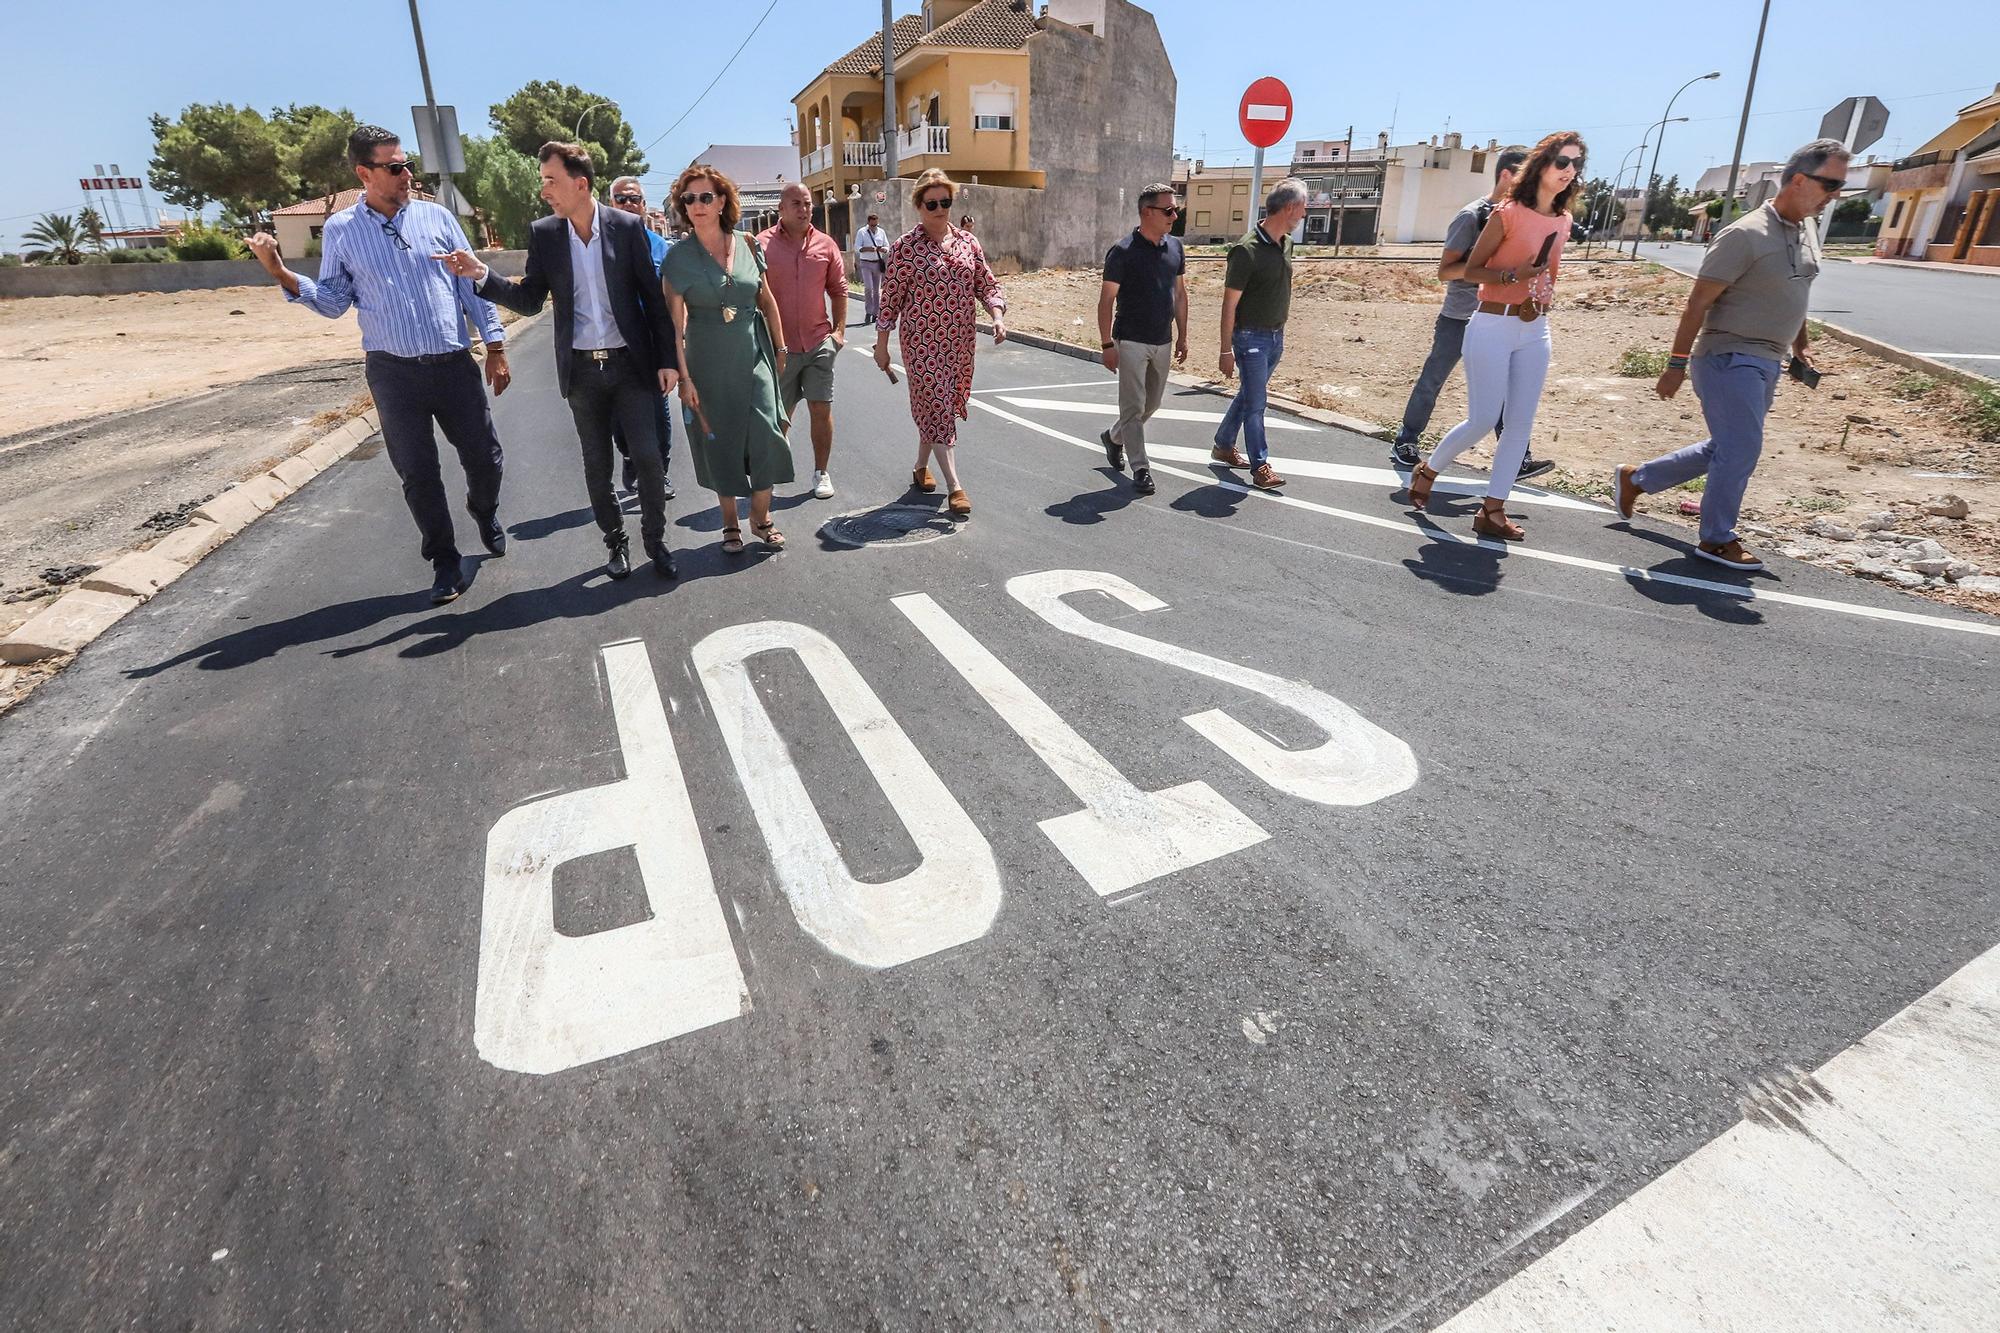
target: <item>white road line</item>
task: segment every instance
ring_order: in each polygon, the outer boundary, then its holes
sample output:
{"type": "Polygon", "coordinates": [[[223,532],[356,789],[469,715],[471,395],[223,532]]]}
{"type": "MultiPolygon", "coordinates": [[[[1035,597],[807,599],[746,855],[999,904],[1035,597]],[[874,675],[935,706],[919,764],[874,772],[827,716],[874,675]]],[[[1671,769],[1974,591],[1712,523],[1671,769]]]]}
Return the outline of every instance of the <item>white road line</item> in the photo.
{"type": "MultiPolygon", "coordinates": [[[[1024,408],[1117,417],[1120,409],[1114,404],[1016,397],[1003,394],[1002,400],[1024,408]]],[[[1161,408],[1152,415],[1157,419],[1217,424],[1224,419],[1225,413],[1178,409],[1161,408]]],[[[1317,428],[1267,415],[1267,429],[1319,434],[1317,428]]]]}
{"type": "MultiPolygon", "coordinates": [[[[1435,541],[1476,545],[1517,557],[1607,573],[1628,579],[1707,591],[1744,600],[1792,605],[1873,619],[2000,638],[2000,626],[1849,603],[1751,587],[1716,582],[1496,541],[1464,537],[1452,532],[1421,526],[1411,521],[1392,519],[1337,508],[1218,479],[1211,475],[1161,465],[1156,471],[1346,520],[1435,541]]],[[[1044,435],[1101,456],[1102,444],[1081,440],[1000,407],[975,399],[973,406],[1044,435]]]]}
{"type": "MultiPolygon", "coordinates": [[[[1407,485],[1407,476],[1391,468],[1365,465],[1344,464],[1272,455],[1271,461],[1281,472],[1299,476],[1310,476],[1369,485],[1392,491],[1407,485]]],[[[1517,486],[1509,496],[1509,503],[1575,510],[1610,515],[1608,508],[1536,488],[1517,486]]],[[[1484,495],[1488,484],[1485,478],[1441,476],[1433,490],[1471,496],[1484,495]]],[[[1209,462],[1209,450],[1148,443],[1147,455],[1200,464],[1209,462]]]]}
{"type": "Polygon", "coordinates": [[[1101,379],[1090,381],[1022,386],[1006,386],[972,391],[976,394],[992,394],[996,395],[1063,388],[1106,386],[1114,386],[1119,382],[1114,379],[1101,379]]]}
{"type": "Polygon", "coordinates": [[[1744,1120],[1441,1327],[1441,1333],[1531,1333],[1558,1328],[1799,1331],[1836,1328],[1989,1329],[2000,1327],[2000,1089],[1991,1054],[2000,1043],[2000,947],[1987,952],[1809,1076],[1791,1069],[1758,1083],[1742,1100],[1744,1120]]]}

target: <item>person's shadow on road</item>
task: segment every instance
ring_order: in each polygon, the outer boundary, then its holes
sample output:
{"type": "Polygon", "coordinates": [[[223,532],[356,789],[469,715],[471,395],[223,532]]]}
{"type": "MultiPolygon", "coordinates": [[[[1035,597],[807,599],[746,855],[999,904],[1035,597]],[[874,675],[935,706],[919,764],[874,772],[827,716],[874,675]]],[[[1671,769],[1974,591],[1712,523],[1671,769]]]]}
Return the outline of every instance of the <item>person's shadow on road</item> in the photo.
{"type": "Polygon", "coordinates": [[[1103,522],[1106,515],[1127,507],[1137,496],[1137,492],[1124,483],[1122,474],[1106,465],[1094,470],[1112,481],[1107,489],[1079,493],[1068,500],[1058,502],[1045,508],[1044,513],[1073,525],[1091,525],[1103,522]]]}
{"type": "Polygon", "coordinates": [[[1415,556],[1402,562],[1405,568],[1419,578],[1434,582],[1447,591],[1464,596],[1483,596],[1497,590],[1504,576],[1501,564],[1506,552],[1482,542],[1466,542],[1457,540],[1437,523],[1431,513],[1420,511],[1413,515],[1427,536],[1415,556]]]}
{"type": "MultiPolygon", "coordinates": [[[[1209,518],[1232,518],[1241,507],[1247,492],[1234,486],[1214,484],[1183,493],[1172,502],[1171,508],[1209,518]]],[[[1222,466],[1216,465],[1208,469],[1218,482],[1235,481],[1234,473],[1222,466]]]]}
{"type": "MultiPolygon", "coordinates": [[[[1761,625],[1766,617],[1747,600],[1717,591],[1634,575],[1627,575],[1629,585],[1642,596],[1661,605],[1692,606],[1701,614],[1724,623],[1739,625],[1761,625]]],[[[1739,573],[1694,557],[1688,544],[1669,535],[1653,532],[1623,522],[1614,525],[1632,536],[1674,552],[1672,557],[1646,568],[1646,573],[1671,575],[1729,587],[1741,586],[1748,594],[1755,580],[1776,581],[1776,575],[1767,570],[1759,573],[1739,573]]]]}
{"type": "MultiPolygon", "coordinates": [[[[257,625],[206,642],[158,663],[125,671],[126,677],[135,679],[150,678],[192,661],[201,670],[229,670],[273,657],[284,649],[343,638],[422,607],[428,598],[424,592],[411,591],[373,596],[316,608],[301,615],[257,625]]],[[[469,591],[487,557],[482,555],[462,562],[466,587],[469,591]]]]}

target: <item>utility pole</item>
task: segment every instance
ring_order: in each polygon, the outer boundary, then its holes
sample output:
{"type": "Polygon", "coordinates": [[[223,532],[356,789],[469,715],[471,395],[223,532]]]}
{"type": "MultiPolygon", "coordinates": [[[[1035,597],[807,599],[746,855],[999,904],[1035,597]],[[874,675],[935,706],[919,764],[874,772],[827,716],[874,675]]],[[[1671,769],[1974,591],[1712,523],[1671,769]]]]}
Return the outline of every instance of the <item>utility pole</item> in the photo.
{"type": "Polygon", "coordinates": [[[882,37],[884,176],[886,182],[897,178],[899,169],[896,141],[897,123],[893,38],[893,0],[882,0],[882,37]]]}
{"type": "MultiPolygon", "coordinates": [[[[441,127],[428,64],[418,11],[417,0],[408,0],[427,111],[434,140],[433,146],[444,160],[438,164],[441,169],[450,161],[449,155],[441,139],[441,127]]],[[[448,170],[439,169],[438,173],[439,180],[439,202],[456,216],[457,211],[451,175],[448,170]]]]}
{"type": "Polygon", "coordinates": [[[1336,217],[1334,231],[1334,258],[1339,256],[1344,220],[1344,203],[1348,182],[1350,178],[1348,173],[1353,161],[1353,127],[1351,123],[1347,130],[1347,139],[1343,154],[1343,160],[1340,178],[1339,192],[1336,197],[1336,217]]]}
{"type": "Polygon", "coordinates": [[[1725,195],[1722,224],[1726,225],[1733,219],[1736,191],[1750,112],[1770,7],[1770,0],[1764,0],[1758,33],[1755,46],[1725,195]]]}

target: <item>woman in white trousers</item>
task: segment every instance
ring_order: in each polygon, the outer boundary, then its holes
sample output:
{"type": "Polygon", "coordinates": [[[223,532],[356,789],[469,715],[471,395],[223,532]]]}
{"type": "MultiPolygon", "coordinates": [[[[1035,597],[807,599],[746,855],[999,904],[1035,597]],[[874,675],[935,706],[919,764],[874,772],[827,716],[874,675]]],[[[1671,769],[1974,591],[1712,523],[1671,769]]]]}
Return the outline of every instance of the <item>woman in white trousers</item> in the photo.
{"type": "Polygon", "coordinates": [[[1467,258],[1465,279],[1480,283],[1478,310],[1472,315],[1463,342],[1469,403],[1467,419],[1447,433],[1427,460],[1413,471],[1408,494],[1412,508],[1424,510],[1440,469],[1490,434],[1505,416],[1485,499],[1472,524],[1476,534],[1511,541],[1521,540],[1526,533],[1505,514],[1505,503],[1525,456],[1552,352],[1547,315],[1571,219],[1568,207],[1583,178],[1585,145],[1575,132],[1557,132],[1539,142],[1524,165],[1510,198],[1495,209],[1467,258]]]}

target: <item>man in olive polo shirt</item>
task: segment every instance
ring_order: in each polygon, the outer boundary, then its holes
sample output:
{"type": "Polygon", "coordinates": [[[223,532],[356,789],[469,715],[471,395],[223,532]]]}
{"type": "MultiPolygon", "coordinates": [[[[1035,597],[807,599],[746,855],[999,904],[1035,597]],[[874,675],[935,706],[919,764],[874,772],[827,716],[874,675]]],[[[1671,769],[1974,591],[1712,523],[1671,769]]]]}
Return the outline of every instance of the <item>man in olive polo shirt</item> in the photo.
{"type": "Polygon", "coordinates": [[[1233,467],[1250,467],[1253,485],[1273,490],[1286,484],[1269,463],[1264,420],[1269,380],[1283,353],[1283,327],[1288,317],[1292,283],[1291,234],[1305,218],[1308,197],[1304,182],[1288,177],[1273,188],[1266,201],[1264,221],[1228,250],[1221,318],[1219,371],[1226,379],[1241,371],[1242,383],[1214,437],[1213,459],[1233,467]],[[1239,431],[1249,446],[1247,459],[1235,446],[1239,431]]]}
{"type": "Polygon", "coordinates": [[[1728,226],[1710,243],[1673,342],[1668,367],[1655,388],[1660,398],[1671,399],[1691,372],[1710,438],[1638,465],[1615,468],[1613,495],[1619,517],[1630,520],[1638,495],[1664,490],[1705,474],[1696,556],[1737,571],[1762,571],[1764,562],[1742,544],[1736,530],[1742,499],[1761,452],[1765,422],[1788,354],[1804,373],[1811,370],[1806,327],[1810,288],[1820,269],[1820,250],[1814,218],[1844,186],[1850,154],[1840,140],[1819,139],[1795,151],[1782,171],[1780,191],[1771,201],[1728,226]]]}

